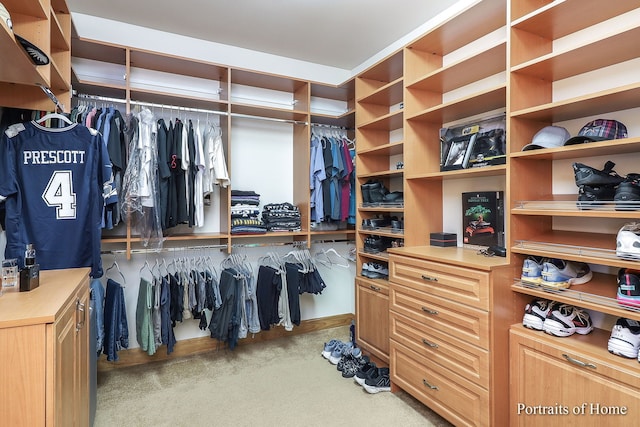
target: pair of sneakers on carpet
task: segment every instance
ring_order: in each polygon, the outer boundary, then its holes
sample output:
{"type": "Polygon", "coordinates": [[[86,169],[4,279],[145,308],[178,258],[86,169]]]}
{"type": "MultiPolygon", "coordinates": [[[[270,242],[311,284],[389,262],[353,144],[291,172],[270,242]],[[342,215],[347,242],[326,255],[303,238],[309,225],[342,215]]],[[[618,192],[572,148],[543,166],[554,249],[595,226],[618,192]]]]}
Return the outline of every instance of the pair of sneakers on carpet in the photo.
{"type": "Polygon", "coordinates": [[[344,342],[334,339],[325,344],[321,355],[332,364],[337,366],[337,370],[341,372],[343,378],[355,378],[356,382],[364,387],[367,392],[372,393],[377,393],[383,391],[390,391],[389,368],[377,368],[374,362],[370,361],[368,356],[362,354],[362,351],[350,341],[344,342]]]}

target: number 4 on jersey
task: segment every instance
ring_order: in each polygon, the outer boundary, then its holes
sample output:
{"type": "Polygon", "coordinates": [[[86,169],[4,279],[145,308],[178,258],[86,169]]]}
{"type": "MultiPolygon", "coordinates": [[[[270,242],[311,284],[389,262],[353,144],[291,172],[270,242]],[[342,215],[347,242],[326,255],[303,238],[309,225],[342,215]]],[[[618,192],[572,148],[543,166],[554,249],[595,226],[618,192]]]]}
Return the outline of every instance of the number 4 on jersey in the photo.
{"type": "Polygon", "coordinates": [[[67,219],[76,219],[76,194],[73,189],[72,171],[55,171],[52,175],[42,196],[47,206],[56,208],[56,218],[60,220],[67,219]]]}

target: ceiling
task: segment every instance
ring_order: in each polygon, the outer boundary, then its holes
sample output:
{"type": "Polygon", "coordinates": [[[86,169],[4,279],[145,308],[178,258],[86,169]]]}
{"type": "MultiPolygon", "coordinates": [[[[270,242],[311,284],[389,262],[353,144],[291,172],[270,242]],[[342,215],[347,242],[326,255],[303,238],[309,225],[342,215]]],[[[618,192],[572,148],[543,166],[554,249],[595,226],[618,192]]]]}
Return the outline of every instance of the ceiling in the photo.
{"type": "Polygon", "coordinates": [[[66,0],[71,12],[80,13],[205,40],[338,68],[351,70],[395,42],[413,31],[444,10],[458,2],[457,0],[223,0],[66,0]]]}

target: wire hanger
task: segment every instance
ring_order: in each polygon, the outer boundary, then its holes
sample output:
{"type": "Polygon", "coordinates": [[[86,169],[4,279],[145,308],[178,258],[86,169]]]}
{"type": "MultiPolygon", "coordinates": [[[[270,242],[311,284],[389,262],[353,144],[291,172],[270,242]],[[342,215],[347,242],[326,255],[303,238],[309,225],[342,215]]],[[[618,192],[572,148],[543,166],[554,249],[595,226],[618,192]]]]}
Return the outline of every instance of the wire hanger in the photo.
{"type": "Polygon", "coordinates": [[[114,259],[113,263],[110,267],[105,270],[105,276],[108,276],[109,271],[115,268],[118,275],[122,280],[121,284],[120,282],[121,287],[125,288],[126,282],[125,276],[124,275],[121,271],[117,262],[118,261],[114,259]]]}

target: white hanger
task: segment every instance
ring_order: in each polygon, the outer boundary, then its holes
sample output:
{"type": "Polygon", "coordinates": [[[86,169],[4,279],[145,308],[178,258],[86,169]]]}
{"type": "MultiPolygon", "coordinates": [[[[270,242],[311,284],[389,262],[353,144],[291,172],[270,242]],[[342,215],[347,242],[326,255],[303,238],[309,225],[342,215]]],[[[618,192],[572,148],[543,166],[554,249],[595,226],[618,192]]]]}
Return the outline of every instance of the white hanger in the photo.
{"type": "Polygon", "coordinates": [[[73,124],[70,119],[65,116],[65,115],[58,113],[49,113],[44,116],[36,121],[36,122],[40,124],[50,119],[59,119],[68,124],[71,125],[73,124]]]}
{"type": "Polygon", "coordinates": [[[125,288],[126,282],[125,276],[122,273],[116,260],[114,260],[113,264],[108,268],[107,268],[105,272],[105,276],[108,276],[109,271],[115,267],[118,274],[122,280],[122,283],[120,283],[121,287],[125,288]]]}

